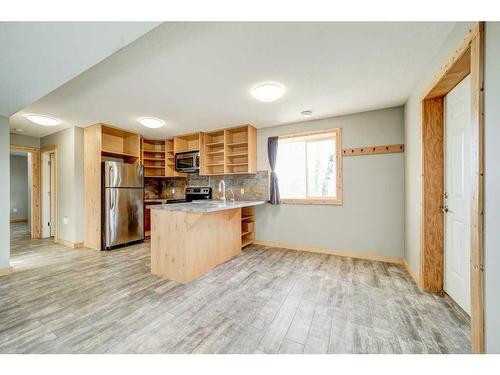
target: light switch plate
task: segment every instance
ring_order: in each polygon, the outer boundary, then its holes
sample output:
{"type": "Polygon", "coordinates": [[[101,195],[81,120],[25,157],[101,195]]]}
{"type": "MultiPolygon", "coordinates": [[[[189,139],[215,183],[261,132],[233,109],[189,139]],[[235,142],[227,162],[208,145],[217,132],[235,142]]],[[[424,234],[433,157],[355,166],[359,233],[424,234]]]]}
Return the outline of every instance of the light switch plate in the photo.
{"type": "Polygon", "coordinates": [[[68,224],[69,222],[69,218],[66,216],[64,216],[63,219],[63,224],[68,224]]]}
{"type": "Polygon", "coordinates": [[[243,195],[244,195],[244,188],[241,188],[240,190],[240,194],[243,195]]]}

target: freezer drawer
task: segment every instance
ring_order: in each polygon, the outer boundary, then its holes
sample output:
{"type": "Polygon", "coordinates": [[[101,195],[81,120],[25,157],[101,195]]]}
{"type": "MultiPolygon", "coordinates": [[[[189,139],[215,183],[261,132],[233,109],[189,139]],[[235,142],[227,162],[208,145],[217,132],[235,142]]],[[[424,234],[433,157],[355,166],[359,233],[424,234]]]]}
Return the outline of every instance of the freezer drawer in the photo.
{"type": "Polygon", "coordinates": [[[143,189],[131,188],[106,188],[105,193],[104,206],[105,210],[104,217],[105,222],[104,229],[104,248],[108,248],[144,239],[144,222],[143,189]]]}

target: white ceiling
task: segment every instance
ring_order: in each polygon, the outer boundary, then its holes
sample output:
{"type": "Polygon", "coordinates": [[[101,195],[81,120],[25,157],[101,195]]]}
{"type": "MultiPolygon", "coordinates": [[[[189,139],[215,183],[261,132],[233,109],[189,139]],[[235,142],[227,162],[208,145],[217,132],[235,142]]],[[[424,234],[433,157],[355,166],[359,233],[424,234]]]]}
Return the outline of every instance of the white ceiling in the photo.
{"type": "Polygon", "coordinates": [[[249,123],[259,128],[304,120],[298,114],[304,110],[313,110],[313,119],[404,104],[426,65],[436,53],[454,24],[436,22],[430,23],[273,23],[164,23],[142,37],[11,117],[11,127],[23,129],[26,135],[43,136],[70,125],[85,127],[99,121],[139,132],[148,137],[159,138],[201,130],[208,130],[249,123]],[[262,103],[254,100],[249,91],[253,85],[263,81],[278,81],[287,87],[283,98],[273,103],[262,103]],[[56,117],[63,121],[63,125],[55,128],[46,128],[34,125],[22,117],[27,113],[40,113],[56,117]],[[135,121],[141,116],[152,116],[164,119],[168,125],[159,129],[146,129],[135,121]]]}
{"type": "Polygon", "coordinates": [[[151,22],[0,22],[0,115],[9,116],[32,103],[102,60],[160,24],[151,22]]]}

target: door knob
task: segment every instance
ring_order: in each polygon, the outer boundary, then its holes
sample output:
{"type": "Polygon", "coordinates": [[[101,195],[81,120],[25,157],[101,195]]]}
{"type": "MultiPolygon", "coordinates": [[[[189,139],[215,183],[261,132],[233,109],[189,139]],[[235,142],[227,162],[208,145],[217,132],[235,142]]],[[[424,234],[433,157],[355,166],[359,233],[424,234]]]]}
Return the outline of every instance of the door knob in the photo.
{"type": "Polygon", "coordinates": [[[449,209],[447,205],[444,205],[441,209],[443,213],[445,213],[449,212],[449,209]]]}

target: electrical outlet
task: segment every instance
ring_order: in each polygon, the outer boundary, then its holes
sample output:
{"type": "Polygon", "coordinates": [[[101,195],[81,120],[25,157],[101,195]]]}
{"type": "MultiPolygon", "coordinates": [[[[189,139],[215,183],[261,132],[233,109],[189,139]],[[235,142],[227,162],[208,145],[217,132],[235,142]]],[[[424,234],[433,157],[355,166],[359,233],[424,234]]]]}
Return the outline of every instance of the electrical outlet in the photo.
{"type": "Polygon", "coordinates": [[[64,216],[63,219],[63,224],[65,224],[65,225],[69,223],[69,218],[66,216],[64,216]]]}
{"type": "Polygon", "coordinates": [[[15,207],[12,209],[13,213],[17,213],[18,211],[19,210],[15,207]]]}
{"type": "Polygon", "coordinates": [[[244,195],[244,188],[241,188],[240,190],[240,194],[243,195],[244,195]]]}

